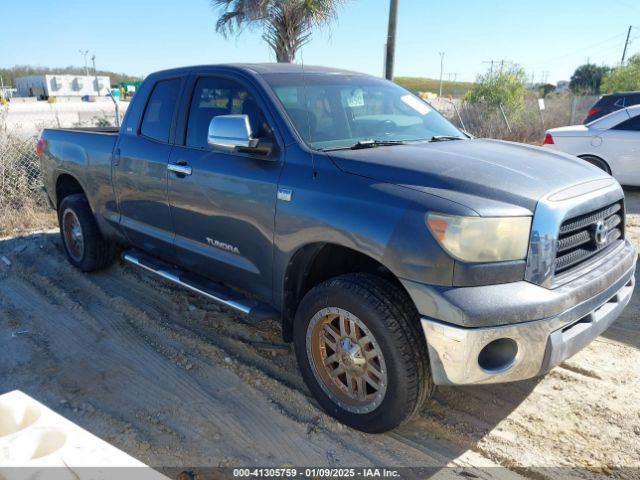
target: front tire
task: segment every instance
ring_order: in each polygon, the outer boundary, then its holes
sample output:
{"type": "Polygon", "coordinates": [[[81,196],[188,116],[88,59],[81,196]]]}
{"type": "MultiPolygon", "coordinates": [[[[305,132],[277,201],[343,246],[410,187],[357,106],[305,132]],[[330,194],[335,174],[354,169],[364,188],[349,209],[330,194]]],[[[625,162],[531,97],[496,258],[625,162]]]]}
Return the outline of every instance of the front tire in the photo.
{"type": "Polygon", "coordinates": [[[85,196],[81,194],[75,194],[65,197],[61,202],[58,209],[58,217],[63,246],[69,262],[77,268],[85,272],[89,272],[103,269],[113,261],[115,252],[113,244],[102,236],[85,196]]]}
{"type": "Polygon", "coordinates": [[[393,429],[413,416],[433,392],[434,388],[430,373],[426,343],[419,327],[418,314],[408,296],[394,284],[374,275],[364,274],[347,274],[329,280],[315,287],[304,297],[297,311],[294,326],[294,342],[297,360],[303,377],[311,392],[328,414],[356,429],[371,433],[379,433],[393,429]]]}

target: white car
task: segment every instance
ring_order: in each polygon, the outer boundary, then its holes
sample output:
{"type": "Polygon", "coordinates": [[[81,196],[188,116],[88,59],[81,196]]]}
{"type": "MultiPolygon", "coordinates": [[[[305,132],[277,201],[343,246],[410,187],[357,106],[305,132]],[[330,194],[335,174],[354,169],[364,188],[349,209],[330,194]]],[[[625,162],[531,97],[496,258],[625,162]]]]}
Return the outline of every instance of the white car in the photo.
{"type": "Polygon", "coordinates": [[[586,125],[578,125],[555,128],[546,131],[543,146],[554,149],[577,156],[599,167],[612,175],[623,185],[640,186],[640,105],[635,105],[612,113],[598,119],[586,125]]]}

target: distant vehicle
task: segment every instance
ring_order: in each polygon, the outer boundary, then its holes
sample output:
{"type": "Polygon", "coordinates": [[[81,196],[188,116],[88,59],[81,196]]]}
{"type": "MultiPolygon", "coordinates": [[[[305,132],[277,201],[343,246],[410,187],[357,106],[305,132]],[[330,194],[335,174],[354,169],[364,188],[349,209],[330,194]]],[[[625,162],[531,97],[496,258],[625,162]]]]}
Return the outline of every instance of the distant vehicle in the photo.
{"type": "Polygon", "coordinates": [[[292,64],[239,64],[181,68],[148,75],[135,94],[120,129],[45,129],[37,145],[47,194],[58,215],[64,249],[71,264],[85,272],[99,270],[113,261],[117,245],[125,250],[123,260],[258,320],[281,319],[284,340],[293,341],[300,370],[310,392],[327,412],[352,427],[369,432],[389,431],[419,411],[436,386],[509,382],[542,375],[582,349],[614,323],[632,296],[637,251],[625,234],[624,191],[607,173],[567,155],[534,146],[468,137],[420,99],[392,82],[353,72],[292,64]]]}
{"type": "Polygon", "coordinates": [[[592,106],[588,112],[583,124],[587,124],[599,118],[626,107],[640,104],[640,92],[619,92],[601,96],[599,100],[592,106]]]}
{"type": "Polygon", "coordinates": [[[586,125],[579,125],[556,128],[547,131],[543,142],[544,146],[575,155],[611,174],[622,184],[627,185],[640,186],[640,105],[630,107],[619,110],[586,125]]]}

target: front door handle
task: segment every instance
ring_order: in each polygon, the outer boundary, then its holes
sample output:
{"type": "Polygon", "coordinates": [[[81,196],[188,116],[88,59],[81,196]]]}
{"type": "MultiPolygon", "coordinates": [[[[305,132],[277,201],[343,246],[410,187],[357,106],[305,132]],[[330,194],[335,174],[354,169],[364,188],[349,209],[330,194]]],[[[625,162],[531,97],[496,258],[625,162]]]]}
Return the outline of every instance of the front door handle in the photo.
{"type": "Polygon", "coordinates": [[[185,176],[192,175],[192,168],[185,164],[181,164],[171,163],[167,165],[167,169],[177,174],[185,176]]]}

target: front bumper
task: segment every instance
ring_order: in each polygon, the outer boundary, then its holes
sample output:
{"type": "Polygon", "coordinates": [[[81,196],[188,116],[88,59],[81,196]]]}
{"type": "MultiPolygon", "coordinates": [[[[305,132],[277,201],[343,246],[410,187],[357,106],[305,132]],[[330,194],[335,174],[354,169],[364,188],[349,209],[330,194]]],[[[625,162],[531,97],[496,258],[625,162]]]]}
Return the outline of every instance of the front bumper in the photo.
{"type": "MultiPolygon", "coordinates": [[[[632,244],[627,241],[622,248],[593,270],[578,279],[555,290],[556,301],[550,303],[556,307],[563,306],[563,310],[548,316],[534,317],[523,321],[522,316],[525,312],[549,311],[550,306],[532,299],[525,305],[512,309],[514,300],[518,298],[514,290],[519,283],[529,299],[531,286],[540,290],[540,300],[551,290],[524,282],[492,286],[491,302],[486,298],[481,311],[470,312],[472,315],[481,313],[482,323],[493,314],[498,319],[512,314],[519,322],[494,326],[467,327],[462,325],[470,322],[469,312],[460,312],[460,305],[451,305],[448,300],[465,296],[465,289],[474,301],[478,300],[479,289],[488,287],[472,287],[457,289],[456,296],[442,297],[431,305],[435,306],[434,314],[422,319],[422,325],[428,346],[433,378],[437,385],[456,385],[509,382],[542,375],[576,353],[605,331],[620,314],[631,299],[635,281],[634,276],[637,254],[632,244]],[[517,346],[515,356],[512,348],[507,360],[501,358],[496,362],[490,362],[491,367],[482,367],[478,357],[488,344],[499,339],[508,339],[517,346]],[[458,315],[457,325],[438,318],[438,312],[448,319],[458,315]],[[503,295],[496,295],[496,288],[504,287],[503,295]],[[581,298],[585,290],[591,292],[588,299],[581,298]]],[[[418,305],[422,315],[427,307],[418,305]]],[[[503,353],[498,348],[498,358],[503,353]]]]}

